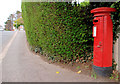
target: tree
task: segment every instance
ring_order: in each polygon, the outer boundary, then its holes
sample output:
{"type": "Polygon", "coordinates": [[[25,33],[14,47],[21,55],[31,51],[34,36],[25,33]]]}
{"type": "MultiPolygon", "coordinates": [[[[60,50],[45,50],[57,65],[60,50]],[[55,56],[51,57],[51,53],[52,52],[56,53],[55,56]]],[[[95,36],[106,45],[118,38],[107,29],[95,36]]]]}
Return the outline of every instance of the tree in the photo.
{"type": "Polygon", "coordinates": [[[20,11],[16,11],[16,14],[22,13],[20,11]]]}
{"type": "Polygon", "coordinates": [[[20,25],[24,25],[23,18],[17,18],[19,19],[15,20],[13,25],[15,25],[13,26],[19,28],[20,25]]]}

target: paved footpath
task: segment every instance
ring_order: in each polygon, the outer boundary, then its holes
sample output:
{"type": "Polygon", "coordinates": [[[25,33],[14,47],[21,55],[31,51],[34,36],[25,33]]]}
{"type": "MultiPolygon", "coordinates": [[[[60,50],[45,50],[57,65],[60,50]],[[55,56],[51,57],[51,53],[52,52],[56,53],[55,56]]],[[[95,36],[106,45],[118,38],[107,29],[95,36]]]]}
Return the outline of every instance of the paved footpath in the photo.
{"type": "Polygon", "coordinates": [[[44,61],[40,58],[40,56],[35,55],[31,52],[29,51],[26,40],[26,36],[24,31],[17,31],[13,36],[11,39],[12,39],[9,43],[9,45],[4,48],[6,48],[8,49],[4,50],[2,60],[3,58],[2,65],[2,81],[5,82],[111,82],[111,80],[107,79],[96,79],[92,78],[88,75],[80,74],[78,74],[69,70],[61,68],[61,67],[51,64],[48,63],[44,61]],[[56,74],[56,70],[57,71],[61,72],[58,74],[56,74]]]}

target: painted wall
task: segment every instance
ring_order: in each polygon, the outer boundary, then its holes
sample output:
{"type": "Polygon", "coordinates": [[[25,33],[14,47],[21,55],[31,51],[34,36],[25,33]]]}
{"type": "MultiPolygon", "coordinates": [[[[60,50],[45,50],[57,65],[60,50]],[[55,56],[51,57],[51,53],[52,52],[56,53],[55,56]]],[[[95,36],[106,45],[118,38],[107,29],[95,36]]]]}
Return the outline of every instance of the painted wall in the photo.
{"type": "Polygon", "coordinates": [[[118,35],[119,37],[114,45],[114,58],[117,64],[116,70],[117,69],[120,73],[120,32],[118,35]]]}

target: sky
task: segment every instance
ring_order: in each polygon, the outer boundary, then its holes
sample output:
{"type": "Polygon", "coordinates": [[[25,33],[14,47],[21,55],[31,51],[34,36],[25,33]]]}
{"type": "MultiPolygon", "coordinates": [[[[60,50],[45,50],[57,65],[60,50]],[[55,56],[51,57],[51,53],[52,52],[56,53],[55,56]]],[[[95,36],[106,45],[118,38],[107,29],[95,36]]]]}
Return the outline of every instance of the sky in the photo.
{"type": "Polygon", "coordinates": [[[10,14],[16,13],[17,10],[21,11],[21,0],[1,0],[0,3],[0,26],[1,24],[4,28],[4,22],[6,22],[8,17],[9,17],[10,14]]]}
{"type": "MultiPolygon", "coordinates": [[[[7,17],[8,18],[10,14],[12,14],[16,13],[17,9],[19,11],[21,11],[21,0],[1,0],[0,3],[0,25],[2,25],[4,27],[5,24],[3,24],[7,21],[7,17]]],[[[78,1],[81,2],[85,0],[76,0],[78,3],[78,1]]],[[[76,1],[74,0],[72,0],[74,1],[76,1]]]]}

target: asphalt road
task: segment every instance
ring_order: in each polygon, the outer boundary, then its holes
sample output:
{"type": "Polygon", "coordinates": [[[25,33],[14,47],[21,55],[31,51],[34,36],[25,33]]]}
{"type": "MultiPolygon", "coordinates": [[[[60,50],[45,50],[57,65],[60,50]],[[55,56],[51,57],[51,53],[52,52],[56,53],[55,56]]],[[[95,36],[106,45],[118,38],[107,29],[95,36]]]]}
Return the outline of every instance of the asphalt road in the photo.
{"type": "Polygon", "coordinates": [[[60,67],[52,64],[50,64],[44,61],[40,58],[40,56],[35,55],[30,51],[29,50],[27,45],[26,36],[24,31],[18,31],[16,32],[7,33],[6,31],[6,33],[2,35],[8,36],[6,40],[5,39],[3,40],[7,43],[3,44],[5,48],[2,52],[3,53],[2,60],[2,81],[5,82],[97,82],[109,82],[112,80],[106,79],[95,79],[90,77],[89,75],[79,74],[66,69],[60,67]],[[57,74],[56,73],[57,71],[61,73],[57,74]]]}
{"type": "Polygon", "coordinates": [[[10,40],[15,32],[13,31],[0,31],[0,48],[3,50],[5,46],[6,45],[7,45],[10,40]]]}
{"type": "MultiPolygon", "coordinates": [[[[2,51],[3,51],[5,47],[9,42],[15,32],[11,31],[0,31],[0,53],[2,53],[2,51]]],[[[1,56],[2,54],[0,56],[0,84],[2,81],[2,64],[1,61],[2,63],[1,56]]]]}

